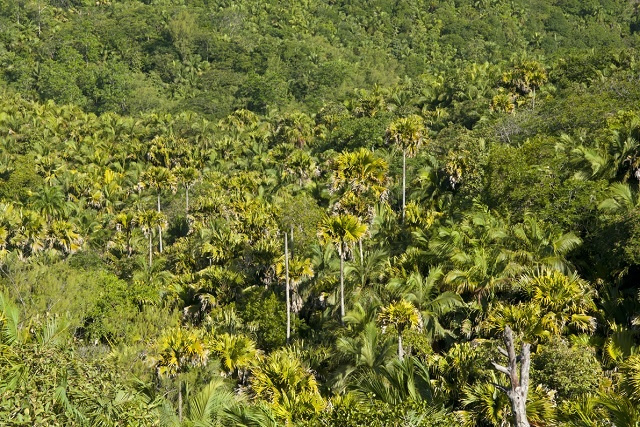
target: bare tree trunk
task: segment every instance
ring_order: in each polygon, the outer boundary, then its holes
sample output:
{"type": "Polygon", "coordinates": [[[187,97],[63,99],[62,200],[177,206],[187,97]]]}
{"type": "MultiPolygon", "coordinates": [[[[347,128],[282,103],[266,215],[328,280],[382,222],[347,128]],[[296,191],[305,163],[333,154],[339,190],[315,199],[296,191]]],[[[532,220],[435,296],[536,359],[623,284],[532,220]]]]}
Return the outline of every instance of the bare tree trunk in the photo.
{"type": "Polygon", "coordinates": [[[398,357],[401,362],[404,358],[404,351],[402,341],[402,334],[399,330],[398,337],[398,357]]]}
{"type": "Polygon", "coordinates": [[[501,353],[508,357],[508,368],[493,362],[494,368],[508,376],[511,385],[510,389],[497,385],[497,387],[507,394],[511,402],[513,414],[514,414],[515,427],[529,427],[526,411],[526,403],[529,386],[530,352],[530,344],[526,343],[522,343],[522,350],[520,355],[516,355],[513,333],[510,327],[506,325],[504,335],[504,341],[507,348],[506,350],[500,348],[501,353]],[[520,361],[520,371],[518,376],[517,362],[520,361]]]}
{"type": "Polygon", "coordinates": [[[285,271],[286,293],[286,316],[287,320],[286,333],[287,344],[290,342],[291,328],[291,312],[290,293],[289,270],[289,263],[288,240],[288,236],[285,232],[285,271]]]}
{"type": "Polygon", "coordinates": [[[360,256],[361,266],[365,265],[364,264],[363,251],[362,238],[360,238],[359,241],[359,246],[360,256]]]}

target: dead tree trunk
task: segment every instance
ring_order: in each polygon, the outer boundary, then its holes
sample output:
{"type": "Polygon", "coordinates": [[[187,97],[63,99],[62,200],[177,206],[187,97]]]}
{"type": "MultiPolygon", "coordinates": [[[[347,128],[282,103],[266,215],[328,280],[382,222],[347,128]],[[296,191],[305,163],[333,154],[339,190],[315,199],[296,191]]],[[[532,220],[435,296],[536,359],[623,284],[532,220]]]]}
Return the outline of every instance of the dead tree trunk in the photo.
{"type": "Polygon", "coordinates": [[[515,427],[529,427],[530,425],[527,419],[526,408],[526,403],[529,386],[530,352],[530,344],[526,343],[522,343],[522,350],[520,355],[516,356],[515,346],[513,337],[513,333],[510,327],[506,325],[504,333],[504,341],[507,349],[498,348],[503,355],[508,357],[508,368],[493,362],[494,368],[508,377],[511,385],[510,389],[500,386],[496,386],[507,394],[511,402],[513,414],[514,414],[515,427]],[[518,376],[517,362],[520,362],[520,371],[518,376]]]}

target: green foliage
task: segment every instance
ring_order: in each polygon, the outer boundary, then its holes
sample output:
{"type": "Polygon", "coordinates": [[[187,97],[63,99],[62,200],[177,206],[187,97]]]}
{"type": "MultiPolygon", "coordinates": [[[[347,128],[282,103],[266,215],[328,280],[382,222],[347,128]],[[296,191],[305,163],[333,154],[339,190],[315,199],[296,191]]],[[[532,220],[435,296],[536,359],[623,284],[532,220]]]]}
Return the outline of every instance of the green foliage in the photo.
{"type": "MultiPolygon", "coordinates": [[[[280,347],[284,345],[286,341],[286,309],[284,301],[277,297],[275,293],[256,289],[249,289],[244,296],[244,301],[242,305],[241,316],[247,324],[253,325],[259,347],[269,351],[280,347]]],[[[292,325],[292,330],[297,330],[295,319],[292,325]]]]}
{"type": "Polygon", "coordinates": [[[417,426],[430,426],[434,427],[445,426],[456,426],[460,425],[454,414],[449,414],[425,401],[417,402],[412,401],[400,404],[390,404],[378,401],[364,402],[352,399],[349,394],[343,398],[336,398],[330,411],[307,424],[311,426],[330,425],[339,425],[347,427],[353,427],[365,425],[374,427],[391,426],[403,426],[408,425],[417,426]]]}
{"type": "Polygon", "coordinates": [[[625,425],[637,422],[638,277],[640,230],[638,208],[639,147],[638,8],[629,2],[602,1],[498,0],[330,2],[313,1],[272,2],[24,0],[0,2],[0,289],[0,418],[14,424],[81,425],[276,425],[286,423],[322,425],[501,425],[511,411],[489,365],[498,352],[489,338],[508,325],[537,348],[528,407],[531,424],[625,425]],[[290,233],[293,347],[286,347],[286,311],[283,292],[282,232],[290,233]],[[125,372],[150,383],[133,385],[121,378],[125,372]]]}
{"type": "Polygon", "coordinates": [[[594,351],[587,346],[579,344],[572,345],[561,339],[557,339],[544,346],[539,346],[533,360],[534,373],[532,375],[534,381],[556,391],[559,399],[571,399],[576,396],[588,394],[593,394],[598,390],[598,386],[602,379],[602,369],[595,356],[594,351]]]}

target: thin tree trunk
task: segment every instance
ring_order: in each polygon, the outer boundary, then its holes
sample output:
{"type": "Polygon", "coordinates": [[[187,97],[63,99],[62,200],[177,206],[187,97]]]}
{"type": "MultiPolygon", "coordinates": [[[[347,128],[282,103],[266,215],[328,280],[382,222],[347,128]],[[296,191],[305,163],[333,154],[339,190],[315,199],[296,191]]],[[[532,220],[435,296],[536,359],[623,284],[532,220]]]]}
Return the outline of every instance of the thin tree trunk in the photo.
{"type": "Polygon", "coordinates": [[[360,256],[361,266],[365,265],[364,264],[363,251],[362,238],[360,238],[359,241],[359,248],[360,256]]]}
{"type": "Polygon", "coordinates": [[[183,409],[182,388],[182,382],[180,379],[178,382],[178,408],[179,422],[182,423],[183,417],[183,409]]]}
{"type": "Polygon", "coordinates": [[[402,187],[402,222],[404,223],[405,216],[406,196],[406,149],[404,149],[403,152],[403,166],[402,187]]]}
{"type": "Polygon", "coordinates": [[[290,252],[292,259],[294,255],[294,227],[295,226],[291,225],[290,230],[290,252]]]}
{"type": "Polygon", "coordinates": [[[185,186],[185,214],[188,215],[189,211],[189,187],[187,186],[185,186]]]}
{"type": "Polygon", "coordinates": [[[340,312],[341,316],[340,318],[341,324],[345,324],[343,319],[345,315],[344,294],[344,251],[343,244],[341,244],[340,259],[340,312]]]}
{"type": "MultiPolygon", "coordinates": [[[[159,244],[159,252],[162,253],[163,251],[162,227],[163,226],[159,225],[158,224],[159,244]]],[[[157,197],[157,209],[158,213],[161,213],[160,191],[161,190],[158,190],[157,197]]]]}
{"type": "Polygon", "coordinates": [[[532,110],[535,110],[536,92],[536,88],[534,86],[532,89],[533,94],[532,92],[532,110]]]}
{"type": "Polygon", "coordinates": [[[402,334],[399,330],[398,337],[398,357],[401,362],[404,358],[404,351],[402,341],[402,334]]]}
{"type": "Polygon", "coordinates": [[[286,306],[287,324],[286,335],[287,343],[291,342],[290,341],[291,329],[291,320],[290,316],[291,314],[290,293],[289,270],[289,263],[288,240],[288,236],[285,232],[285,271],[286,293],[286,306]]]}
{"type": "Polygon", "coordinates": [[[153,265],[152,264],[153,249],[152,236],[151,230],[149,230],[149,266],[153,265]]]}

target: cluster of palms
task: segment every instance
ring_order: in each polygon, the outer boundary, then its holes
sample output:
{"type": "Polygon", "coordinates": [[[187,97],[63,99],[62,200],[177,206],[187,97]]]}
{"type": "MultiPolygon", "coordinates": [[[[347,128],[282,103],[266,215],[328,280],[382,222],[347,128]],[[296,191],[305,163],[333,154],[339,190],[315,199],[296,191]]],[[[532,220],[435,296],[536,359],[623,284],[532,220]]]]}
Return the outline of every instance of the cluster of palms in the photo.
{"type": "MultiPolygon", "coordinates": [[[[447,111],[428,108],[440,99],[442,82],[436,77],[422,86],[423,96],[413,98],[404,85],[392,90],[359,91],[345,104],[315,116],[297,112],[264,117],[242,109],[215,123],[191,113],[121,117],[109,113],[98,117],[71,107],[32,103],[11,96],[2,100],[0,159],[0,268],[8,291],[28,286],[12,281],[19,269],[50,262],[92,269],[95,263],[140,293],[131,297],[140,323],[122,342],[97,332],[90,343],[84,335],[100,319],[91,314],[73,327],[79,351],[108,351],[112,359],[135,367],[146,380],[134,387],[114,379],[115,388],[108,388],[101,408],[91,407],[86,396],[94,389],[67,387],[63,380],[46,383],[58,391],[54,413],[82,424],[92,413],[106,420],[152,414],[168,423],[262,425],[309,423],[354,425],[382,420],[417,425],[460,422],[469,425],[502,425],[511,417],[508,401],[488,364],[498,356],[496,337],[509,325],[520,339],[534,344],[534,361],[545,372],[529,395],[531,421],[551,420],[575,425],[615,416],[637,420],[637,306],[624,298],[629,290],[606,283],[610,276],[578,275],[574,254],[585,239],[532,212],[498,212],[482,190],[468,191],[467,182],[486,184],[481,165],[473,169],[464,156],[479,158],[501,142],[485,143],[486,130],[461,132],[473,143],[456,153],[437,131],[446,126],[447,111]],[[561,346],[595,352],[605,368],[620,369],[624,374],[588,383],[574,404],[561,404],[550,389],[567,387],[551,381],[553,364],[536,357],[561,346]],[[327,149],[361,120],[368,124],[381,122],[378,140],[344,144],[341,153],[327,149]],[[145,322],[156,312],[165,332],[145,336],[145,322]],[[344,421],[360,410],[363,418],[344,421]]],[[[601,220],[628,221],[637,206],[637,119],[623,112],[607,125],[608,134],[590,146],[559,137],[557,147],[575,169],[575,180],[600,180],[611,189],[593,197],[592,204],[601,220]]],[[[24,339],[2,337],[0,366],[7,383],[0,384],[0,392],[8,395],[25,381],[18,353],[54,354],[68,362],[76,357],[46,346],[39,324],[27,329],[15,320],[15,308],[5,304],[0,321],[5,335],[23,333],[24,339]]],[[[503,84],[531,99],[547,77],[542,69],[527,61],[504,75],[503,84]]],[[[501,74],[486,65],[460,71],[478,88],[460,91],[449,99],[489,100],[485,82],[501,74]]],[[[497,113],[484,119],[483,127],[505,118],[497,113]]],[[[567,382],[579,377],[573,369],[567,382]]]]}

